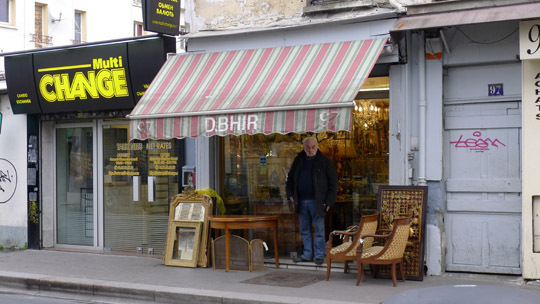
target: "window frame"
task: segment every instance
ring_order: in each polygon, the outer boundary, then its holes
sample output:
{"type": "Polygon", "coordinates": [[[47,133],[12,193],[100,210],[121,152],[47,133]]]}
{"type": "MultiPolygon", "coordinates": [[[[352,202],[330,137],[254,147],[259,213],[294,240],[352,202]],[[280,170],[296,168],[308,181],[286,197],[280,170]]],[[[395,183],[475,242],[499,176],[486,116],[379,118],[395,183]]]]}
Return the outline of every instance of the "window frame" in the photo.
{"type": "MultiPolygon", "coordinates": [[[[14,17],[14,0],[0,0],[0,2],[2,1],[6,1],[7,8],[6,11],[6,16],[7,20],[0,20],[0,25],[13,25],[14,17]]],[[[4,3],[0,3],[0,7],[2,7],[4,3]]]]}
{"type": "Polygon", "coordinates": [[[73,19],[73,41],[72,39],[73,44],[85,43],[86,41],[86,12],[81,10],[74,10],[73,19]],[[80,19],[79,23],[77,23],[77,15],[80,15],[80,19]]]}
{"type": "MultiPolygon", "coordinates": [[[[34,28],[34,32],[35,48],[41,48],[49,46],[52,44],[52,37],[48,37],[48,5],[40,2],[35,2],[34,4],[35,10],[38,6],[41,11],[41,20],[40,31],[37,31],[36,24],[34,28]]],[[[34,19],[37,17],[35,14],[34,19]]]]}
{"type": "Polygon", "coordinates": [[[144,27],[142,22],[134,21],[133,24],[133,37],[138,37],[143,36],[147,33],[145,33],[144,27]],[[139,32],[139,28],[140,30],[140,35],[139,32]]]}

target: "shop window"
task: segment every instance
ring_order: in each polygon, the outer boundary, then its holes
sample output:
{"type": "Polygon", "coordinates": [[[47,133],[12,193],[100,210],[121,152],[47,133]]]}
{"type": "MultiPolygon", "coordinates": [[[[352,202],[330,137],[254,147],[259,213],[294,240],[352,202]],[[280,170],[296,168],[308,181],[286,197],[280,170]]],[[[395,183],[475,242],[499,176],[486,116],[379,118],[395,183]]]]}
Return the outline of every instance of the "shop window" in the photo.
{"type": "MultiPolygon", "coordinates": [[[[356,106],[353,112],[353,131],[325,132],[313,134],[318,140],[320,151],[332,159],[339,181],[336,205],[326,218],[326,232],[338,229],[345,229],[348,225],[358,224],[362,215],[373,212],[377,207],[378,186],[388,183],[389,150],[388,133],[389,120],[388,77],[369,78],[355,101],[356,106]]],[[[302,139],[311,134],[274,134],[268,135],[259,134],[255,135],[229,136],[222,138],[221,177],[221,192],[228,214],[280,214],[279,235],[279,250],[287,256],[298,249],[301,244],[298,222],[294,212],[294,205],[287,200],[285,186],[287,173],[295,157],[302,149],[302,139]]],[[[272,240],[266,231],[256,231],[254,236],[265,240],[272,240]]]]}
{"type": "Polygon", "coordinates": [[[171,198],[182,192],[181,173],[184,162],[184,141],[179,139],[163,140],[129,141],[129,133],[128,126],[124,124],[113,124],[103,129],[103,200],[104,232],[104,247],[110,251],[134,253],[161,255],[165,247],[171,198]]]}

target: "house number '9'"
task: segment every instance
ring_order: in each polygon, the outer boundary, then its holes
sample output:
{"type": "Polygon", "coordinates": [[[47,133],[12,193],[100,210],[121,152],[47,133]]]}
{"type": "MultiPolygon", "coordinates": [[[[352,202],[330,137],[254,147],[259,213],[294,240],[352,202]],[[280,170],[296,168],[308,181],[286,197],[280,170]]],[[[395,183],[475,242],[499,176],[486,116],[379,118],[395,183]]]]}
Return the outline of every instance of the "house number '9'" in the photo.
{"type": "Polygon", "coordinates": [[[536,48],[533,52],[531,48],[527,50],[527,54],[531,55],[537,52],[540,48],[540,25],[536,24],[534,24],[530,29],[528,35],[529,41],[532,43],[536,43],[536,48]]]}

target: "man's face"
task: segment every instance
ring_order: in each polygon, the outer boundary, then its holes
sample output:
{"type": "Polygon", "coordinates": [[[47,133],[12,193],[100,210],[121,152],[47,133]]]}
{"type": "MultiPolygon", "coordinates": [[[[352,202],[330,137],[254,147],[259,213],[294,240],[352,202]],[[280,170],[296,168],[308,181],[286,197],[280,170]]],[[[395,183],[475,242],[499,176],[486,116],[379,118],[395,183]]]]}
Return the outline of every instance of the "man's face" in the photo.
{"type": "Polygon", "coordinates": [[[315,140],[311,139],[309,140],[307,140],[304,144],[304,150],[308,157],[312,157],[315,156],[318,148],[318,144],[315,140]]]}

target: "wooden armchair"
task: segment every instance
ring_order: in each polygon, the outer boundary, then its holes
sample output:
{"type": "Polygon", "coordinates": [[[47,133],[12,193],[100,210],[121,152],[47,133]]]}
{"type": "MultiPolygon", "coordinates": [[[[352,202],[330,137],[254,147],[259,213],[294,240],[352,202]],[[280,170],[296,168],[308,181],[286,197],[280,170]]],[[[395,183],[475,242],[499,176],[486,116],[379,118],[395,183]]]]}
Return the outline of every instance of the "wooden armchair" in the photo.
{"type": "Polygon", "coordinates": [[[357,250],[358,275],[356,285],[359,285],[360,280],[365,281],[363,274],[363,264],[371,264],[372,266],[373,276],[375,276],[375,267],[372,265],[391,264],[391,274],[394,287],[397,287],[396,276],[396,264],[399,264],[402,278],[402,281],[405,282],[405,274],[403,270],[403,257],[409,236],[411,223],[411,217],[406,217],[404,218],[396,218],[393,222],[390,234],[384,235],[378,235],[374,234],[370,235],[364,235],[364,238],[382,238],[386,239],[386,244],[383,246],[372,246],[365,248],[360,244],[357,250]]]}
{"type": "Polygon", "coordinates": [[[327,259],[327,269],[326,280],[329,280],[332,259],[344,260],[344,272],[348,272],[348,262],[356,260],[357,249],[361,242],[363,242],[363,248],[370,248],[374,238],[369,238],[362,240],[362,237],[367,234],[374,234],[377,229],[377,221],[379,214],[377,213],[371,215],[362,216],[360,224],[357,226],[352,226],[344,231],[337,230],[330,233],[329,238],[326,244],[325,251],[327,259]],[[332,247],[333,243],[333,236],[339,236],[344,238],[343,243],[335,247],[332,247]]]}

